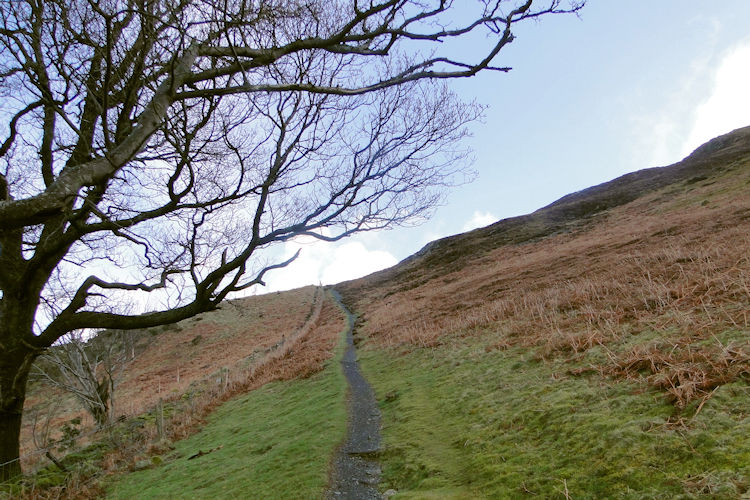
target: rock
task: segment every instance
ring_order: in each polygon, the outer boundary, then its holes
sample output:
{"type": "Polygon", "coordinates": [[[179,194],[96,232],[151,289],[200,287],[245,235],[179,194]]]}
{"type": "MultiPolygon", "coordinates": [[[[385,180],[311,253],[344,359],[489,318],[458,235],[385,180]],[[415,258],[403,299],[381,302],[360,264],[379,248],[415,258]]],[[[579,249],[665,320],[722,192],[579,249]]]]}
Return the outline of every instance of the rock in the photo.
{"type": "Polygon", "coordinates": [[[384,500],[388,500],[391,497],[397,494],[397,491],[393,489],[389,489],[383,493],[382,497],[384,500]]]}
{"type": "Polygon", "coordinates": [[[135,463],[134,468],[135,471],[139,471],[151,468],[153,465],[151,461],[149,460],[140,460],[135,463]]]}

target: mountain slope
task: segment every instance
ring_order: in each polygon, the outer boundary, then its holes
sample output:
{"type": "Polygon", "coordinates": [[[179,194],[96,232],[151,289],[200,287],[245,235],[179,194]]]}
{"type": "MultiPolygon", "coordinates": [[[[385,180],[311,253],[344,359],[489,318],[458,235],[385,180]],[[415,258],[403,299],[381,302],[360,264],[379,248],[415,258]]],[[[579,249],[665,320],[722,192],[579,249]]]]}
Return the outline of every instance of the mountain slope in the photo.
{"type": "MultiPolygon", "coordinates": [[[[434,242],[392,268],[335,287],[359,317],[356,333],[363,370],[376,391],[381,408],[385,448],[379,457],[384,471],[380,490],[396,489],[399,498],[514,498],[530,496],[592,498],[736,498],[750,491],[750,241],[750,130],[749,126],[708,142],[679,164],[643,170],[567,196],[531,214],[434,242]]],[[[328,297],[311,287],[228,302],[219,310],[168,327],[140,332],[117,394],[118,413],[129,415],[113,433],[120,445],[103,456],[103,470],[146,469],[109,482],[109,494],[122,497],[163,494],[207,498],[247,491],[258,483],[257,494],[291,498],[324,490],[325,469],[344,430],[344,387],[333,356],[344,316],[328,297]],[[174,446],[157,438],[159,399],[167,399],[165,412],[175,416],[167,425],[173,438],[201,431],[174,446]],[[208,418],[209,410],[237,395],[208,418]]],[[[57,397],[37,386],[28,401],[32,410],[57,397]]],[[[27,422],[27,457],[43,459],[30,442],[34,422],[27,422]]],[[[76,414],[72,409],[53,420],[53,429],[76,414]]],[[[85,494],[64,485],[58,491],[85,494]]]]}
{"type": "Polygon", "coordinates": [[[345,317],[327,292],[317,286],[229,301],[218,309],[173,325],[131,332],[103,332],[89,343],[116,342],[114,353],[126,355],[127,361],[116,376],[115,405],[117,420],[105,429],[97,429],[73,398],[38,381],[32,383],[25,416],[23,457],[25,470],[41,469],[11,497],[26,494],[25,498],[84,498],[101,494],[104,487],[113,488],[114,480],[109,478],[104,486],[100,479],[114,473],[132,472],[118,484],[130,498],[129,490],[159,497],[159,489],[169,483],[167,495],[215,498],[215,491],[233,483],[235,489],[261,480],[269,491],[323,490],[326,486],[328,460],[346,430],[345,382],[333,357],[341,340],[345,317]],[[221,470],[223,481],[197,483],[184,473],[187,465],[204,478],[221,470]],[[288,474],[272,475],[280,459],[296,456],[288,465],[288,474]],[[237,459],[258,469],[254,474],[226,463],[237,459]],[[186,461],[187,457],[212,450],[218,451],[198,461],[186,461]],[[67,471],[62,471],[51,463],[45,452],[49,451],[67,471]],[[309,406],[326,410],[307,414],[306,398],[316,399],[309,406]],[[278,394],[275,408],[267,406],[278,394]],[[158,477],[164,481],[149,481],[148,477],[158,477]],[[223,411],[213,415],[219,405],[223,411]],[[301,424],[307,429],[296,432],[301,424]]]}
{"type": "Polygon", "coordinates": [[[373,287],[389,281],[418,282],[420,278],[412,279],[412,275],[423,275],[421,279],[461,267],[468,260],[474,259],[486,252],[505,245],[520,244],[533,241],[558,233],[582,228],[601,222],[597,215],[606,215],[607,211],[626,204],[655,191],[671,186],[700,184],[712,176],[716,176],[736,168],[744,162],[750,152],[750,125],[716,138],[703,145],[682,161],[667,167],[650,168],[626,174],[614,180],[567,195],[547,206],[527,215],[505,219],[486,227],[431,242],[415,254],[393,267],[367,277],[340,285],[343,289],[355,289],[362,286],[373,287]]]}
{"type": "Polygon", "coordinates": [[[637,172],[566,197],[529,215],[501,221],[485,228],[434,242],[393,268],[338,286],[351,308],[361,315],[359,334],[367,349],[362,353],[364,373],[371,378],[382,405],[386,450],[383,455],[385,488],[395,488],[406,498],[512,498],[529,495],[593,498],[693,497],[736,498],[750,489],[750,413],[746,411],[750,387],[750,127],[714,139],[674,166],[637,172]]]}

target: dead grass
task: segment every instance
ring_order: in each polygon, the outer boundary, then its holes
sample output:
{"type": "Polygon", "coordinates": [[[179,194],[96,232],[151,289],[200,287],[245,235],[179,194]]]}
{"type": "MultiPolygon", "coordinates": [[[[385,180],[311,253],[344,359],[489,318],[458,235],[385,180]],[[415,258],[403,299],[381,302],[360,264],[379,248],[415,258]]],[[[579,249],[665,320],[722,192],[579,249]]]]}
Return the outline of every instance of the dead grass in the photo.
{"type": "Polygon", "coordinates": [[[613,358],[611,365],[606,367],[606,373],[624,378],[640,378],[645,375],[646,381],[652,386],[667,392],[671,401],[679,408],[683,409],[694,400],[701,399],[705,401],[718,386],[735,381],[742,376],[750,374],[750,349],[748,345],[735,343],[724,345],[716,338],[716,345],[710,346],[697,345],[688,338],[672,344],[661,342],[635,346],[629,351],[613,358]]]}
{"type": "Polygon", "coordinates": [[[58,486],[44,486],[40,487],[32,483],[28,487],[21,490],[11,498],[19,500],[74,500],[100,498],[104,497],[105,491],[97,481],[92,480],[90,474],[83,474],[79,472],[73,472],[67,475],[65,483],[58,486]]]}
{"type": "Polygon", "coordinates": [[[151,346],[136,359],[118,388],[118,398],[126,403],[120,405],[118,413],[129,415],[141,414],[144,409],[152,406],[161,398],[184,393],[190,385],[222,370],[234,372],[249,368],[270,349],[304,325],[313,305],[316,287],[306,287],[281,294],[271,294],[246,298],[224,303],[219,309],[179,323],[157,335],[151,346]]]}
{"type": "Polygon", "coordinates": [[[268,349],[264,356],[246,370],[227,377],[213,387],[187,400],[182,396],[169,399],[163,403],[171,408],[171,417],[165,421],[163,438],[159,439],[154,425],[144,429],[140,441],[149,444],[136,450],[120,447],[105,457],[103,469],[108,472],[136,469],[139,459],[163,452],[170,442],[182,439],[196,432],[205,421],[206,416],[223,403],[239,395],[260,387],[268,382],[310,377],[322,369],[326,361],[332,357],[338,338],[342,317],[341,312],[322,289],[317,289],[314,295],[315,300],[305,322],[302,326],[268,349]]]}
{"type": "MultiPolygon", "coordinates": [[[[39,499],[95,498],[103,494],[98,481],[101,476],[135,470],[144,462],[169,450],[172,442],[186,437],[198,431],[208,415],[222,403],[270,382],[309,377],[321,370],[333,354],[344,318],[340,310],[322,288],[311,288],[288,292],[290,296],[278,295],[280,299],[273,310],[283,315],[283,307],[302,309],[293,301],[308,296],[309,300],[299,301],[307,306],[306,312],[294,316],[304,321],[292,330],[276,329],[274,333],[279,340],[272,344],[268,340],[274,338],[272,333],[266,332],[261,355],[254,355],[251,363],[236,363],[233,369],[219,370],[220,378],[210,376],[192,384],[192,389],[186,393],[170,392],[161,396],[161,407],[158,400],[145,416],[123,422],[109,438],[119,440],[117,446],[105,454],[96,475],[76,473],[68,474],[64,485],[40,488],[31,482],[18,498],[39,499]],[[159,417],[160,407],[165,415],[161,437],[154,422],[159,417]],[[127,440],[117,436],[127,428],[127,440]],[[133,426],[137,421],[146,424],[133,426]]],[[[286,322],[280,323],[275,326],[288,326],[292,320],[288,318],[286,322]]],[[[143,356],[136,359],[137,363],[149,358],[143,356]]],[[[274,304],[272,299],[266,304],[274,304]]],[[[166,349],[158,349],[163,354],[166,349]]]]}
{"type": "Polygon", "coordinates": [[[552,236],[533,243],[500,247],[477,255],[463,268],[441,275],[432,269],[433,278],[416,286],[401,282],[387,283],[363,280],[349,289],[356,291],[354,308],[364,316],[362,331],[378,346],[427,347],[438,345],[466,335],[480,335],[487,340],[487,350],[521,346],[533,348],[540,360],[561,357],[581,363],[594,348],[604,352],[593,365],[579,371],[592,370],[618,378],[643,378],[646,383],[665,392],[678,408],[705,397],[717,386],[737,379],[750,371],[750,340],[737,340],[723,344],[712,339],[726,331],[744,332],[750,330],[750,199],[739,186],[747,186],[750,176],[746,163],[742,170],[707,181],[703,185],[673,186],[602,215],[598,223],[586,229],[552,236]],[[652,335],[658,341],[644,344],[652,335]]]}
{"type": "MultiPolygon", "coordinates": [[[[210,402],[215,392],[229,393],[230,387],[248,379],[259,366],[268,363],[269,357],[278,356],[281,346],[288,352],[297,341],[289,341],[302,332],[304,338],[318,319],[323,302],[322,292],[315,287],[307,287],[296,290],[250,297],[223,303],[221,308],[175,324],[138,331],[137,342],[139,354],[125,369],[123,379],[118,383],[115,394],[115,412],[121,419],[143,414],[156,406],[159,400],[176,401],[187,392],[206,395],[205,400],[210,402]]],[[[44,418],[51,412],[51,438],[59,439],[61,424],[80,417],[84,437],[78,440],[81,446],[100,438],[94,430],[94,422],[79,406],[74,399],[56,389],[37,384],[33,386],[26,402],[21,451],[23,470],[31,471],[50,463],[43,453],[39,453],[33,441],[34,415],[44,418]]],[[[194,409],[204,403],[191,400],[190,405],[194,409]]],[[[127,450],[122,450],[126,454],[133,454],[127,450]]]]}

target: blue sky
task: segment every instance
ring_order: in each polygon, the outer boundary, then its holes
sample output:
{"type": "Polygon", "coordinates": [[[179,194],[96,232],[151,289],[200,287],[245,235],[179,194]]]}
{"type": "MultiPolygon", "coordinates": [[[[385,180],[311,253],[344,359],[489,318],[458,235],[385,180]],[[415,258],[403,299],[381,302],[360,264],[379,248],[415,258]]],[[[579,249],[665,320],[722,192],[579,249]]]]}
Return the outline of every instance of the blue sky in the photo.
{"type": "Polygon", "coordinates": [[[580,16],[555,16],[517,27],[515,41],[495,63],[515,68],[508,74],[487,72],[471,79],[451,82],[452,88],[462,97],[488,105],[484,122],[472,126],[473,136],[467,142],[474,151],[477,181],[451,190],[445,204],[422,226],[363,234],[335,244],[308,241],[289,243],[280,252],[290,256],[301,243],[302,255],[291,267],[268,274],[268,286],[257,293],[321,282],[328,284],[361,276],[396,263],[434,239],[492,223],[503,218],[529,213],[567,194],[636,170],[675,163],[708,139],[750,123],[750,2],[746,0],[627,0],[589,0],[580,16]]]}

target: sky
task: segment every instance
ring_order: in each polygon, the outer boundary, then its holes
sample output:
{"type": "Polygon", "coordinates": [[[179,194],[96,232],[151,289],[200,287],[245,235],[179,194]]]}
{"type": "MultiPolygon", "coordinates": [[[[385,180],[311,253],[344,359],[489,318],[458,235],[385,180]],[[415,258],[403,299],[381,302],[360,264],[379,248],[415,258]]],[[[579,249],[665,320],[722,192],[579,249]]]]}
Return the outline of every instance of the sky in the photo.
{"type": "Polygon", "coordinates": [[[451,81],[451,88],[464,99],[488,105],[483,122],[474,124],[466,143],[474,150],[476,181],[453,189],[428,221],[420,226],[360,234],[334,244],[305,239],[286,243],[278,255],[289,257],[302,247],[300,258],[288,267],[267,274],[267,286],[254,291],[262,293],[313,284],[334,284],[392,266],[433,240],[484,226],[505,218],[529,213],[571,193],[615,178],[627,172],[675,163],[707,140],[750,123],[750,0],[590,0],[579,16],[552,16],[516,27],[516,40],[501,53],[495,64],[515,68],[509,73],[486,72],[470,79],[451,81]]]}

